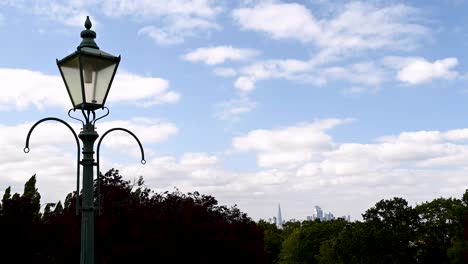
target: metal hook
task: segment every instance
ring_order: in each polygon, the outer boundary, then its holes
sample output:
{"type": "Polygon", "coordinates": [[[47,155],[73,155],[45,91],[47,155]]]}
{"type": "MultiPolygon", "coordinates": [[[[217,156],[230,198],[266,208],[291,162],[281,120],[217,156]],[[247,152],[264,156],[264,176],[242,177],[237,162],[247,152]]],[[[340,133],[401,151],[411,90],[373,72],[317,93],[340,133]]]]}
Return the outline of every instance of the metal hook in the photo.
{"type": "Polygon", "coordinates": [[[126,132],[135,138],[140,148],[141,154],[141,162],[142,164],[146,164],[146,160],[145,159],[143,146],[137,136],[132,132],[124,128],[112,128],[105,132],[98,141],[96,153],[97,153],[97,166],[96,164],[97,170],[97,185],[98,201],[98,205],[99,215],[101,215],[101,209],[100,188],[100,148],[102,140],[104,139],[106,135],[113,131],[117,131],[118,130],[126,132]]]}
{"type": "Polygon", "coordinates": [[[41,123],[47,121],[56,121],[61,123],[68,127],[73,134],[75,138],[77,146],[77,190],[76,209],[76,213],[78,216],[79,212],[79,195],[80,179],[79,181],[80,175],[80,145],[78,137],[76,133],[70,125],[66,122],[61,119],[53,117],[49,117],[40,120],[35,123],[30,129],[27,136],[25,144],[24,152],[28,154],[30,150],[29,145],[30,137],[32,133],[36,126],[37,126],[41,123]]]}

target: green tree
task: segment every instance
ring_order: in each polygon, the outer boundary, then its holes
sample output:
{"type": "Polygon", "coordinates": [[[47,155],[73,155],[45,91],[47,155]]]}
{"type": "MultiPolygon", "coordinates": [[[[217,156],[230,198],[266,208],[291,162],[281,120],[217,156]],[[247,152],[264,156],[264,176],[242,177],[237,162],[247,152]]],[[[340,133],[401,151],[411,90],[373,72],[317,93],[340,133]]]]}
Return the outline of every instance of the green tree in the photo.
{"type": "Polygon", "coordinates": [[[55,206],[54,212],[55,214],[59,214],[63,212],[63,207],[60,200],[59,201],[55,206]]]}
{"type": "Polygon", "coordinates": [[[420,222],[418,214],[408,203],[405,199],[396,197],[392,199],[379,201],[375,206],[367,210],[363,215],[364,221],[368,224],[368,228],[375,236],[378,240],[378,244],[375,252],[379,254],[381,259],[379,263],[416,263],[416,248],[415,243],[417,231],[419,227],[420,222]]]}
{"type": "Polygon", "coordinates": [[[378,230],[371,224],[360,222],[355,222],[347,224],[338,235],[322,243],[320,247],[320,253],[317,258],[320,264],[328,264],[332,263],[337,264],[363,264],[386,263],[393,263],[391,262],[384,262],[380,256],[379,245],[387,243],[378,239],[378,230]]]}
{"type": "Polygon", "coordinates": [[[2,199],[2,205],[7,199],[8,201],[11,197],[11,188],[10,186],[6,188],[5,191],[5,192],[2,199]]]}
{"type": "Polygon", "coordinates": [[[303,222],[301,226],[294,229],[290,235],[284,240],[280,257],[280,263],[305,263],[309,264],[318,263],[318,260],[320,252],[320,247],[322,243],[338,235],[347,223],[341,219],[329,221],[320,222],[322,221],[303,222]]]}
{"type": "Polygon", "coordinates": [[[44,216],[49,215],[51,212],[51,206],[54,204],[48,203],[47,203],[44,209],[44,216]]]}
{"type": "Polygon", "coordinates": [[[281,250],[282,244],[284,240],[281,229],[277,228],[276,224],[269,223],[261,219],[257,224],[264,232],[264,236],[265,250],[269,256],[271,263],[278,263],[279,257],[281,250]]]}
{"type": "Polygon", "coordinates": [[[455,242],[463,240],[462,236],[463,232],[463,224],[462,220],[464,207],[462,200],[450,198],[437,198],[432,201],[421,204],[415,207],[416,212],[418,213],[421,219],[420,229],[418,231],[418,237],[416,243],[418,248],[417,255],[420,262],[425,263],[431,262],[436,263],[449,263],[449,259],[447,253],[448,249],[452,247],[455,242]]]}
{"type": "Polygon", "coordinates": [[[38,191],[36,187],[36,175],[34,174],[25,184],[23,193],[22,198],[25,199],[30,202],[30,208],[28,208],[35,219],[37,219],[41,217],[40,212],[40,200],[41,196],[38,191]]]}
{"type": "Polygon", "coordinates": [[[280,259],[279,263],[283,264],[292,263],[306,263],[305,260],[301,259],[300,253],[301,241],[301,232],[300,228],[296,228],[298,229],[294,229],[284,241],[282,245],[282,249],[280,255],[280,259]]]}
{"type": "Polygon", "coordinates": [[[403,198],[394,198],[389,200],[381,200],[363,214],[364,222],[347,223],[338,235],[321,244],[320,249],[320,253],[318,257],[319,263],[349,263],[353,264],[406,263],[417,263],[415,240],[420,221],[417,213],[403,198]]]}

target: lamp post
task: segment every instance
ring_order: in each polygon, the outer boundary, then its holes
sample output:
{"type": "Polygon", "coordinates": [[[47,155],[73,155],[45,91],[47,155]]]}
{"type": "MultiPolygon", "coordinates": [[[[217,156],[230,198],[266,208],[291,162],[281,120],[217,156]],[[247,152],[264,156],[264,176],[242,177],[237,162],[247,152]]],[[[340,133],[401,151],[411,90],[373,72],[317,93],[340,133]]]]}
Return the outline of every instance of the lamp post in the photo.
{"type": "Polygon", "coordinates": [[[70,118],[80,121],[83,126],[81,131],[78,135],[68,123],[55,117],[50,117],[39,120],[32,126],[27,136],[24,151],[28,154],[30,136],[35,127],[44,121],[57,121],[68,127],[74,135],[77,146],[77,172],[76,213],[79,214],[81,208],[81,241],[80,264],[94,264],[94,217],[95,213],[93,189],[93,167],[97,166],[97,202],[100,213],[100,188],[99,153],[101,142],[108,133],[115,131],[125,131],[135,138],[141,150],[141,162],[145,165],[144,151],[140,140],[130,131],[124,128],[114,128],[105,132],[98,142],[96,155],[97,161],[94,160],[94,145],[99,136],[95,129],[96,121],[108,115],[110,110],[104,106],[114,77],[120,62],[120,58],[100,50],[95,42],[96,34],[91,28],[92,24],[88,16],[84,25],[86,29],[81,32],[82,41],[75,52],[56,62],[58,66],[73,106],[68,112],[70,118]],[[80,182],[80,165],[83,167],[82,207],[79,206],[80,182]],[[83,120],[72,116],[70,112],[80,111],[83,116],[83,120]],[[99,109],[108,111],[98,118],[94,112],[99,109]],[[80,161],[80,139],[83,145],[82,150],[83,157],[80,161]]]}

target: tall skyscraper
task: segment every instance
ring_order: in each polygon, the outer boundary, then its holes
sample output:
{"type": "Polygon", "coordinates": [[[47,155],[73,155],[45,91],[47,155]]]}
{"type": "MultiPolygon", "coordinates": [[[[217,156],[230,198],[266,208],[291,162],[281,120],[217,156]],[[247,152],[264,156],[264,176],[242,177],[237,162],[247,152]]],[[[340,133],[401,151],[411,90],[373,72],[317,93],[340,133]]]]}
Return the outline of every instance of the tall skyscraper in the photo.
{"type": "Polygon", "coordinates": [[[278,206],[278,210],[277,223],[276,223],[278,227],[281,227],[283,223],[282,217],[280,203],[278,206]]]}
{"type": "Polygon", "coordinates": [[[318,219],[322,221],[324,220],[323,212],[321,208],[322,207],[316,206],[315,207],[315,214],[318,219]]]}

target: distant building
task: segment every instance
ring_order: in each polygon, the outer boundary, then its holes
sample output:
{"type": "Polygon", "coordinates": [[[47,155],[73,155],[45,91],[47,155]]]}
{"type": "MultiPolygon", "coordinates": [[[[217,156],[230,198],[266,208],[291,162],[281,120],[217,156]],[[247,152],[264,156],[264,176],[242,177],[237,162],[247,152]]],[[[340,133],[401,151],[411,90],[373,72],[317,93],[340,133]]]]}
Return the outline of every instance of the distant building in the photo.
{"type": "Polygon", "coordinates": [[[278,204],[278,213],[277,220],[276,225],[277,223],[278,228],[281,228],[283,224],[283,222],[282,217],[280,204],[278,204]]]}
{"type": "Polygon", "coordinates": [[[339,217],[341,218],[348,222],[351,222],[350,217],[350,215],[346,216],[346,215],[339,217]]]}
{"type": "MultiPolygon", "coordinates": [[[[336,218],[334,214],[330,212],[326,213],[325,214],[320,206],[315,206],[314,208],[314,212],[312,215],[306,216],[306,221],[313,221],[317,220],[324,221],[328,221],[335,220],[336,218]]],[[[273,216],[273,217],[268,219],[268,223],[275,224],[278,228],[282,228],[286,221],[284,220],[283,220],[281,208],[280,204],[278,204],[278,209],[277,216],[273,216]]],[[[350,215],[338,217],[350,222],[351,220],[350,215]]],[[[293,222],[299,222],[302,220],[294,219],[296,218],[292,218],[288,221],[293,222]]]]}
{"type": "Polygon", "coordinates": [[[324,218],[323,220],[326,221],[334,220],[335,219],[334,215],[330,212],[329,213],[325,213],[324,218]]]}
{"type": "Polygon", "coordinates": [[[324,220],[323,212],[321,208],[319,206],[315,206],[315,214],[313,215],[316,215],[316,219],[323,220],[324,220]]]}

